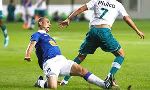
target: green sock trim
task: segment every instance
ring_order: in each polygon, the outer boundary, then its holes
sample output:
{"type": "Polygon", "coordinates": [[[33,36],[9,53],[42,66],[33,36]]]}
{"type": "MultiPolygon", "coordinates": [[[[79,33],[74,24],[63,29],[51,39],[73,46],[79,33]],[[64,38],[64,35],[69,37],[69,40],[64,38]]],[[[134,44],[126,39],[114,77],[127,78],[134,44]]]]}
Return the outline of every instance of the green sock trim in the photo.
{"type": "Polygon", "coordinates": [[[121,65],[123,63],[124,59],[125,58],[121,56],[117,56],[114,61],[115,62],[119,63],[121,65]]]}
{"type": "Polygon", "coordinates": [[[78,64],[82,63],[81,62],[77,56],[74,60],[74,62],[76,62],[78,64]]]}
{"type": "MultiPolygon", "coordinates": [[[[117,56],[114,61],[115,62],[121,65],[123,63],[124,59],[125,58],[121,56],[117,56]]],[[[110,71],[110,72],[112,75],[116,74],[116,73],[119,69],[120,68],[112,67],[110,71]]]]}
{"type": "Polygon", "coordinates": [[[112,67],[110,71],[111,75],[114,75],[118,70],[118,68],[114,67],[112,67]]]}
{"type": "Polygon", "coordinates": [[[66,81],[68,81],[69,80],[71,76],[65,76],[64,79],[66,81]]]}

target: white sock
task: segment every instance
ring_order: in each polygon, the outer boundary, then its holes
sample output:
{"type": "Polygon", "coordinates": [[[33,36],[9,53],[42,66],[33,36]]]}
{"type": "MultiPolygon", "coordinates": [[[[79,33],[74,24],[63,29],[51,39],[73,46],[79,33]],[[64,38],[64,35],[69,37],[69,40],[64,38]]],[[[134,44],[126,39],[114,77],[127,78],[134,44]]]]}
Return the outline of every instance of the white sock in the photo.
{"type": "Polygon", "coordinates": [[[46,81],[44,80],[38,80],[39,87],[40,85],[43,89],[44,87],[44,85],[46,81]]]}
{"type": "Polygon", "coordinates": [[[106,76],[110,77],[111,73],[110,73],[106,76]]]}
{"type": "Polygon", "coordinates": [[[103,80],[93,74],[92,74],[88,77],[87,81],[90,83],[94,84],[103,88],[105,88],[105,84],[103,80]]]}

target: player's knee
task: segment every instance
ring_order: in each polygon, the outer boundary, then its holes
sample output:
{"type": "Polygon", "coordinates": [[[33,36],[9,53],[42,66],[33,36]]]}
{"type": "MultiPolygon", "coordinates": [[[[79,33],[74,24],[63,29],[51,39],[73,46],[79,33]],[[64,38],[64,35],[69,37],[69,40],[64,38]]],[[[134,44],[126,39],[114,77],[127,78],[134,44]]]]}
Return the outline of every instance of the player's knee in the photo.
{"type": "Polygon", "coordinates": [[[123,49],[120,49],[119,54],[120,56],[125,57],[125,53],[123,49]]]}
{"type": "Polygon", "coordinates": [[[124,58],[125,56],[124,50],[120,55],[121,56],[124,58]]]}
{"type": "Polygon", "coordinates": [[[50,87],[48,88],[55,90],[57,89],[57,85],[51,84],[47,86],[50,87]]]}
{"type": "Polygon", "coordinates": [[[81,77],[84,77],[85,75],[88,71],[88,70],[82,67],[81,66],[80,72],[81,73],[79,73],[81,77]]]}
{"type": "Polygon", "coordinates": [[[124,52],[120,54],[116,57],[122,57],[124,61],[125,55],[125,53],[124,52]]]}
{"type": "Polygon", "coordinates": [[[123,49],[121,48],[120,50],[113,52],[112,52],[116,57],[120,56],[124,58],[125,57],[125,53],[123,49]]]}

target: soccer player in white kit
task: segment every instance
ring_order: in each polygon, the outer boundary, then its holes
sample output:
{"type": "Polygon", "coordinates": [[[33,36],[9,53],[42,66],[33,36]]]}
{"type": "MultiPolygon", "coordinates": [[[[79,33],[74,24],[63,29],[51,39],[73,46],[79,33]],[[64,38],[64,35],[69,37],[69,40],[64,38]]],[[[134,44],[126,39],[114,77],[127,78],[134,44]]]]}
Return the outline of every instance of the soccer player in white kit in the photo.
{"type": "MultiPolygon", "coordinates": [[[[118,15],[120,15],[122,16],[124,21],[139,35],[141,39],[144,39],[144,33],[139,30],[134,23],[130,17],[121,3],[116,0],[92,0],[82,6],[76,10],[70,15],[68,17],[66,20],[61,22],[60,25],[61,27],[68,26],[70,23],[72,18],[81,13],[87,10],[92,10],[94,11],[92,19],[90,21],[89,26],[90,24],[90,29],[88,33],[87,33],[83,43],[81,44],[78,56],[73,60],[79,64],[86,58],[87,54],[93,54],[98,47],[100,47],[103,51],[107,52],[111,52],[115,57],[115,58],[109,73],[108,74],[105,80],[110,80],[112,85],[116,86],[114,76],[119,69],[121,68],[121,64],[123,63],[125,55],[124,52],[123,48],[121,46],[113,36],[111,33],[111,28],[114,22],[118,15]]],[[[71,76],[66,76],[62,81],[61,85],[67,84],[70,77],[71,76]]]]}
{"type": "Polygon", "coordinates": [[[35,8],[36,6],[35,13],[35,18],[37,21],[39,17],[43,17],[46,16],[47,9],[46,0],[36,0],[35,8]]]}
{"type": "Polygon", "coordinates": [[[24,10],[23,14],[23,18],[24,22],[23,27],[25,29],[34,29],[34,6],[32,5],[32,1],[30,0],[22,0],[23,8],[23,12],[24,10]]]}
{"type": "Polygon", "coordinates": [[[45,76],[46,74],[47,79],[46,81],[44,80],[43,79],[41,75],[35,84],[35,86],[37,86],[41,88],[46,88],[57,89],[57,84],[58,76],[61,75],[67,75],[78,76],[82,77],[88,82],[96,85],[103,88],[110,88],[111,86],[110,81],[104,81],[88,71],[88,70],[82,67],[76,63],[71,60],[68,60],[62,55],[60,50],[56,42],[48,33],[51,26],[51,24],[49,20],[46,18],[42,17],[38,20],[38,24],[39,28],[38,31],[33,34],[32,34],[29,45],[28,45],[25,56],[25,60],[30,61],[31,61],[31,53],[34,47],[36,48],[36,54],[38,58],[38,61],[39,65],[44,72],[45,76]]]}
{"type": "Polygon", "coordinates": [[[6,26],[4,25],[2,20],[3,16],[2,10],[3,10],[2,0],[0,0],[0,26],[3,32],[4,38],[4,47],[7,47],[9,42],[9,36],[8,35],[6,26]]]}

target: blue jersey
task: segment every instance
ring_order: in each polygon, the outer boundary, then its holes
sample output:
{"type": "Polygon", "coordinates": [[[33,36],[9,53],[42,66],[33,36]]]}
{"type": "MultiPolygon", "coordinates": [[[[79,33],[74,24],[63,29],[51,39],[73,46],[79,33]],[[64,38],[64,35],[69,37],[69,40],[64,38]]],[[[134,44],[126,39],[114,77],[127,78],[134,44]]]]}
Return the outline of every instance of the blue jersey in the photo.
{"type": "Polygon", "coordinates": [[[57,44],[56,45],[56,41],[51,37],[50,36],[50,35],[45,32],[46,31],[40,30],[39,31],[35,33],[31,36],[31,40],[29,41],[36,41],[37,42],[35,46],[36,50],[36,54],[38,58],[38,62],[41,68],[43,67],[43,63],[47,61],[47,60],[52,58],[56,56],[57,55],[61,55],[61,52],[57,44]]]}

